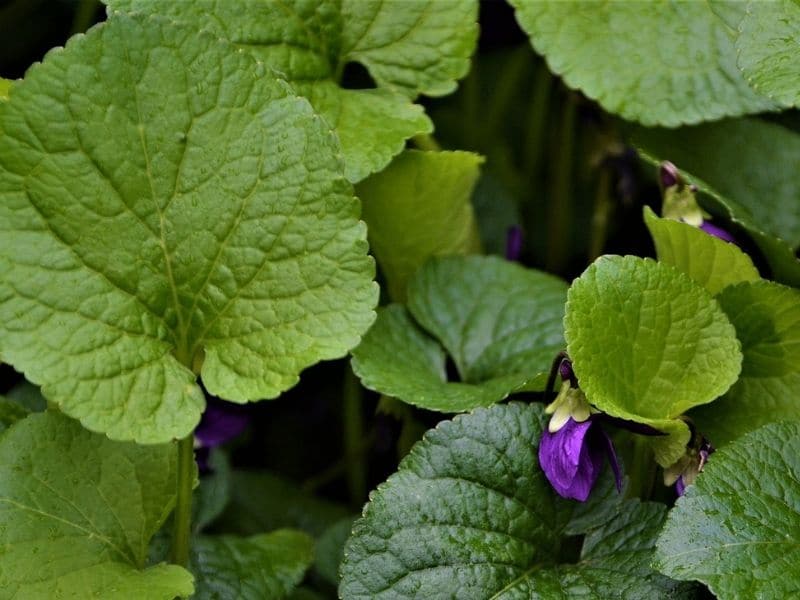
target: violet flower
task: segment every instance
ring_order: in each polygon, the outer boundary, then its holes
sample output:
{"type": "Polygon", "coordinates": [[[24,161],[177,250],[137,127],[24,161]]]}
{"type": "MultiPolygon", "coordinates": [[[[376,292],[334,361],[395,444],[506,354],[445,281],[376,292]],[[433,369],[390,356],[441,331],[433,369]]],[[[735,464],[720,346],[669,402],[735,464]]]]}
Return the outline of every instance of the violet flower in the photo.
{"type": "Polygon", "coordinates": [[[507,228],[506,239],[506,245],[505,258],[510,261],[518,261],[521,255],[523,244],[523,235],[522,228],[517,225],[507,228]]]}
{"type": "Polygon", "coordinates": [[[561,389],[555,400],[547,407],[546,412],[553,415],[547,427],[542,433],[539,445],[539,463],[549,482],[560,496],[581,501],[586,501],[600,474],[606,455],[614,473],[618,491],[621,491],[621,475],[615,451],[611,440],[599,424],[600,414],[593,411],[580,388],[569,361],[563,354],[557,358],[547,386],[551,391],[556,369],[563,380],[561,389]]]}
{"type": "Polygon", "coordinates": [[[210,449],[221,445],[239,436],[247,427],[250,421],[250,417],[245,406],[211,398],[208,402],[206,409],[194,433],[195,439],[195,456],[201,472],[208,472],[208,455],[210,449]]]}
{"type": "Polygon", "coordinates": [[[730,243],[737,244],[735,238],[727,231],[715,225],[704,219],[700,227],[700,229],[713,236],[730,243]]]}
{"type": "Polygon", "coordinates": [[[708,440],[704,436],[699,436],[698,440],[694,446],[689,447],[683,457],[667,469],[665,469],[664,476],[665,485],[671,485],[674,483],[676,492],[679,497],[684,495],[687,486],[693,484],[698,475],[702,471],[710,456],[715,450],[708,440]]]}
{"type": "Polygon", "coordinates": [[[578,422],[570,418],[556,433],[550,433],[547,429],[543,431],[539,447],[539,462],[549,482],[560,496],[577,500],[583,502],[587,500],[600,474],[606,456],[614,473],[617,489],[621,492],[621,474],[615,451],[612,442],[593,415],[583,422],[578,422]]]}

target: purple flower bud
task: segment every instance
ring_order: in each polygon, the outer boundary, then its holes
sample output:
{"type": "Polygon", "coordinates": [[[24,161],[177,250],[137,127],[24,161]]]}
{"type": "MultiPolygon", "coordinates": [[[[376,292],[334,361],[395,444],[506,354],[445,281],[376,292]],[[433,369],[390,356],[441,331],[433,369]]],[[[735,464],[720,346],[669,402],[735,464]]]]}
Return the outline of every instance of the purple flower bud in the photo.
{"type": "Polygon", "coordinates": [[[572,368],[570,360],[565,358],[560,363],[558,369],[561,377],[563,381],[571,381],[575,378],[573,369],[572,368]]]}
{"type": "Polygon", "coordinates": [[[505,256],[508,261],[518,261],[521,255],[523,243],[523,235],[522,228],[517,225],[507,228],[506,241],[506,249],[505,256]]]}
{"type": "Polygon", "coordinates": [[[607,456],[615,476],[617,489],[621,491],[621,476],[615,451],[611,440],[594,419],[590,417],[587,421],[577,422],[570,418],[564,426],[554,433],[545,428],[540,439],[539,452],[539,462],[549,482],[560,496],[581,501],[586,501],[602,470],[603,458],[607,456]]]}
{"type": "Polygon", "coordinates": [[[683,496],[686,488],[682,474],[675,482],[675,489],[678,496],[683,496]]]}
{"type": "Polygon", "coordinates": [[[700,226],[700,229],[713,236],[723,240],[727,242],[736,244],[737,243],[734,237],[730,233],[723,229],[714,225],[708,221],[704,220],[700,226]]]}
{"type": "Polygon", "coordinates": [[[700,435],[693,445],[688,448],[686,454],[673,465],[665,470],[665,483],[669,484],[672,478],[674,478],[675,491],[679,497],[683,495],[689,485],[693,484],[699,473],[701,473],[710,456],[715,450],[708,440],[700,435]]]}
{"type": "Polygon", "coordinates": [[[669,188],[677,185],[680,181],[680,176],[678,170],[674,164],[668,161],[664,161],[660,166],[659,172],[661,184],[663,188],[669,188]]]}

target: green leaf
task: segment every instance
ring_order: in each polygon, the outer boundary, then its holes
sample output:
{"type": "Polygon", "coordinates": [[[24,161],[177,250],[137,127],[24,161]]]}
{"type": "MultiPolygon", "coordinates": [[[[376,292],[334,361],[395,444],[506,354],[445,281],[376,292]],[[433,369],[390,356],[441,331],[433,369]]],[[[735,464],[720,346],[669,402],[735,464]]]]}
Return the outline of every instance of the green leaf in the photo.
{"type": "Polygon", "coordinates": [[[105,0],[112,9],[164,14],[199,28],[206,28],[252,54],[269,67],[280,73],[306,97],[335,130],[342,144],[348,180],[355,182],[385,167],[393,156],[401,151],[405,140],[415,135],[432,132],[433,126],[420,107],[410,101],[420,93],[436,96],[452,92],[459,78],[466,74],[477,37],[477,3],[473,0],[416,0],[384,2],[377,0],[344,0],[265,2],[258,0],[231,2],[200,0],[192,2],[160,2],[156,0],[105,0]],[[353,61],[366,67],[379,89],[354,90],[341,87],[344,67],[353,61]]]}
{"type": "Polygon", "coordinates": [[[729,285],[745,281],[759,280],[758,272],[749,256],[743,253],[737,246],[710,235],[696,227],[673,220],[658,218],[648,206],[644,208],[644,220],[653,238],[659,261],[677,268],[687,274],[714,295],[729,285]]]}
{"type": "MultiPolygon", "coordinates": [[[[567,85],[598,101],[606,110],[647,125],[675,126],[773,109],[773,103],[751,89],[735,65],[734,32],[725,25],[705,2],[662,3],[636,2],[615,3],[593,2],[574,3],[551,0],[512,0],[518,22],[530,37],[534,49],[545,57],[551,70],[562,77],[567,85]]],[[[744,3],[728,8],[743,13],[744,3]]]]}
{"type": "Polygon", "coordinates": [[[746,598],[792,598],[800,585],[800,423],[784,423],[765,426],[716,452],[709,461],[703,472],[671,511],[657,544],[655,564],[660,571],[677,579],[702,581],[720,600],[746,598]]]}
{"type": "Polygon", "coordinates": [[[10,399],[0,396],[0,434],[17,422],[27,417],[30,413],[28,409],[19,403],[10,399]]]}
{"type": "Polygon", "coordinates": [[[32,414],[0,437],[0,554],[0,587],[5,597],[46,598],[172,599],[176,596],[188,596],[193,590],[191,573],[178,566],[162,564],[147,567],[148,542],[165,521],[175,504],[176,452],[172,444],[144,446],[110,441],[106,437],[86,431],[76,422],[54,412],[32,414]]]}
{"type": "Polygon", "coordinates": [[[0,151],[0,224],[0,264],[5,275],[0,285],[0,352],[69,415],[112,438],[154,443],[187,436],[197,424],[205,402],[192,369],[212,394],[238,402],[274,397],[297,382],[300,370],[320,360],[340,357],[356,344],[373,319],[377,293],[358,204],[342,175],[334,139],[309,105],[267,74],[255,60],[207,34],[197,34],[159,20],[118,16],[51,53],[17,85],[0,118],[5,140],[0,151]]]}
{"type": "Polygon", "coordinates": [[[702,190],[719,197],[732,219],[750,231],[760,231],[781,238],[795,248],[800,246],[800,181],[793,175],[800,160],[800,135],[779,125],[753,118],[730,120],[673,130],[636,128],[632,134],[633,142],[652,156],[669,160],[679,167],[690,170],[687,180],[697,184],[702,190]]]}
{"type": "Polygon", "coordinates": [[[767,281],[756,281],[726,288],[718,297],[721,306],[735,327],[742,346],[743,357],[741,377],[726,395],[708,408],[702,407],[691,414],[701,431],[718,447],[742,435],[767,423],[789,419],[800,419],[800,291],[767,281]]]}
{"type": "Polygon", "coordinates": [[[344,546],[350,535],[356,517],[348,516],[328,528],[318,539],[315,548],[315,568],[321,577],[333,586],[337,586],[339,581],[339,570],[343,555],[344,546]]]}
{"type": "Polygon", "coordinates": [[[201,536],[194,539],[190,566],[197,579],[197,590],[193,598],[204,600],[231,598],[246,600],[261,600],[265,598],[279,600],[286,597],[302,580],[305,572],[313,561],[314,541],[304,532],[286,529],[244,538],[233,536],[201,536]]]}
{"type": "Polygon", "coordinates": [[[800,61],[797,56],[800,45],[800,7],[796,0],[779,0],[770,2],[749,2],[738,28],[736,43],[737,61],[739,67],[753,89],[785,106],[797,106],[800,102],[800,61]]]}
{"type": "Polygon", "coordinates": [[[410,282],[408,312],[398,304],[382,309],[376,322],[353,353],[353,369],[365,387],[430,410],[457,412],[492,404],[519,390],[542,390],[554,356],[564,347],[562,320],[566,286],[560,279],[495,257],[441,257],[428,262],[410,282]],[[447,382],[445,348],[458,368],[461,381],[447,382]],[[436,337],[431,338],[416,323],[436,337]]]}
{"type": "Polygon", "coordinates": [[[8,99],[10,92],[14,82],[11,80],[0,78],[0,101],[4,101],[8,99]]]}
{"type": "Polygon", "coordinates": [[[195,533],[200,532],[213,523],[224,511],[230,500],[231,492],[231,473],[229,461],[225,452],[218,448],[210,450],[208,465],[212,472],[201,475],[197,488],[194,491],[192,503],[192,523],[195,533]]]}
{"type": "Polygon", "coordinates": [[[216,528],[223,531],[245,535],[249,535],[287,527],[300,529],[315,537],[319,536],[329,527],[350,513],[345,507],[313,496],[292,483],[272,473],[251,471],[234,471],[231,475],[231,499],[224,513],[215,523],[216,528]]]}
{"type": "MultiPolygon", "coordinates": [[[[740,372],[742,356],[734,328],[710,294],[677,269],[651,260],[630,256],[605,256],[594,262],[571,286],[564,320],[567,349],[580,384],[590,403],[610,415],[648,424],[659,429],[686,437],[686,426],[674,420],[691,407],[710,402],[725,392],[736,380],[740,372]]],[[[680,444],[673,443],[668,450],[657,447],[657,458],[662,466],[667,466],[680,455],[680,444]]]]}
{"type": "Polygon", "coordinates": [[[512,403],[484,409],[441,423],[417,444],[396,473],[374,492],[346,547],[339,592],[342,599],[438,597],[444,589],[449,596],[461,598],[530,598],[581,597],[596,599],[614,597],[637,598],[663,597],[672,584],[648,568],[657,532],[665,515],[665,506],[630,501],[606,523],[588,532],[578,564],[557,564],[562,534],[577,503],[555,497],[538,465],[537,442],[546,421],[541,406],[512,403]]]}
{"type": "Polygon", "coordinates": [[[379,309],[377,321],[364,337],[361,344],[353,350],[352,369],[365,387],[426,409],[444,412],[461,412],[480,406],[488,406],[523,388],[531,377],[529,373],[511,374],[474,382],[447,382],[446,355],[439,343],[424,333],[412,319],[405,308],[397,304],[379,309]]]}
{"type": "Polygon", "coordinates": [[[368,226],[370,246],[387,280],[390,294],[395,301],[402,302],[406,297],[406,286],[410,277],[432,256],[467,254],[480,251],[480,239],[470,198],[483,160],[479,155],[467,152],[425,152],[410,150],[401,154],[383,171],[370,177],[357,186],[357,193],[363,203],[363,217],[368,226]]]}
{"type": "Polygon", "coordinates": [[[10,389],[6,394],[7,399],[13,400],[26,408],[30,412],[39,412],[44,411],[47,407],[47,400],[42,396],[40,388],[27,381],[22,381],[10,389]]]}

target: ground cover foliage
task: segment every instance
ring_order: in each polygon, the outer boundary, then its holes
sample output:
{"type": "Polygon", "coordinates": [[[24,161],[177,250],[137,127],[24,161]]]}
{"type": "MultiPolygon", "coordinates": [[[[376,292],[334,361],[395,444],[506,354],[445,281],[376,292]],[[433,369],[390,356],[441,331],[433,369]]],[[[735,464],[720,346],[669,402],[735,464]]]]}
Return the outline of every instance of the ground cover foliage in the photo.
{"type": "Polygon", "coordinates": [[[79,0],[53,4],[17,1],[0,10],[0,24],[15,43],[0,62],[0,527],[0,598],[282,599],[787,598],[800,593],[800,121],[800,5],[796,1],[603,3],[539,0],[79,0]]]}

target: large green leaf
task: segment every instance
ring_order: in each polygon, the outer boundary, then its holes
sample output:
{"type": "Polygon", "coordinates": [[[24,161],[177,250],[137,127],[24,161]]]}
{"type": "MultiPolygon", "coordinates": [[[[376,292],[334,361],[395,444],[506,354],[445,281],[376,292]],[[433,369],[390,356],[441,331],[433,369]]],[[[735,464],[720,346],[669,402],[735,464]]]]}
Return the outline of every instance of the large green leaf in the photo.
{"type": "Polygon", "coordinates": [[[395,301],[405,301],[407,280],[432,256],[464,254],[480,251],[480,239],[470,198],[483,160],[479,155],[467,152],[425,152],[410,150],[400,155],[383,171],[370,177],[357,186],[357,193],[363,203],[363,217],[368,226],[370,245],[387,280],[390,294],[395,301]]]}
{"type": "Polygon", "coordinates": [[[577,503],[559,498],[552,492],[538,464],[537,442],[547,420],[540,406],[513,403],[484,409],[442,423],[416,445],[395,474],[373,494],[346,547],[339,593],[344,600],[394,598],[530,598],[581,597],[595,599],[614,597],[643,598],[663,597],[674,585],[648,568],[655,538],[666,513],[664,506],[630,500],[606,522],[589,529],[577,564],[558,564],[562,537],[577,503]]]}
{"type": "Polygon", "coordinates": [[[197,34],[159,20],[119,16],[75,39],[30,70],[2,111],[3,144],[0,148],[0,270],[0,353],[32,381],[43,385],[44,394],[89,428],[116,438],[158,443],[187,435],[198,422],[205,401],[192,371],[200,372],[206,389],[217,396],[240,402],[276,396],[296,382],[300,371],[311,363],[344,355],[371,323],[377,292],[357,200],[342,176],[334,138],[307,103],[268,75],[254,59],[207,34],[197,34]]]}
{"type": "Polygon", "coordinates": [[[779,0],[770,2],[750,1],[738,27],[736,46],[738,66],[754,90],[773,99],[785,106],[797,106],[800,102],[800,60],[798,52],[800,48],[800,4],[795,0],[779,0]]]}
{"type": "MultiPolygon", "coordinates": [[[[647,125],[675,126],[766,110],[774,107],[772,102],[751,89],[736,67],[734,45],[734,31],[715,15],[707,2],[566,2],[554,0],[512,0],[520,24],[530,37],[534,49],[545,57],[552,71],[562,76],[567,84],[599,102],[606,110],[647,125]]],[[[744,13],[744,3],[732,3],[726,10],[744,13]]]]}
{"type": "Polygon", "coordinates": [[[698,228],[685,223],[657,217],[650,208],[644,207],[644,220],[653,238],[659,261],[673,266],[686,273],[699,284],[703,286],[712,294],[716,294],[728,285],[745,281],[759,280],[758,272],[749,256],[742,252],[737,246],[710,235],[698,228]]]}
{"type": "Polygon", "coordinates": [[[783,239],[794,248],[800,246],[800,182],[794,174],[800,159],[800,135],[779,125],[752,118],[722,121],[674,130],[635,128],[632,133],[633,142],[658,159],[668,159],[680,168],[689,170],[688,180],[722,198],[733,220],[741,224],[749,231],[760,231],[783,239]]]}
{"type": "Polygon", "coordinates": [[[354,182],[382,169],[402,148],[406,138],[433,131],[432,124],[421,108],[409,101],[419,94],[442,95],[453,91],[458,78],[466,74],[477,36],[477,3],[473,0],[342,0],[265,2],[261,0],[172,2],[153,0],[105,0],[111,8],[163,14],[211,31],[231,41],[286,77],[302,95],[306,96],[337,132],[342,144],[347,177],[354,182]],[[359,90],[344,89],[340,85],[345,64],[355,61],[365,66],[377,84],[379,89],[359,90]]]}
{"type": "Polygon", "coordinates": [[[704,582],[718,598],[734,600],[745,598],[780,599],[794,597],[800,587],[800,423],[770,424],[719,450],[709,461],[703,472],[671,511],[658,542],[655,560],[657,568],[671,577],[704,582]]]}
{"type": "Polygon", "coordinates": [[[495,257],[440,257],[427,263],[410,281],[408,312],[402,306],[391,306],[382,310],[376,323],[353,353],[353,369],[366,387],[428,409],[455,412],[492,404],[521,389],[541,390],[554,357],[563,347],[562,318],[567,286],[560,279],[495,257]],[[460,375],[460,382],[447,382],[445,349],[451,356],[460,375]],[[430,337],[419,326],[434,336],[430,337]]]}
{"type": "MultiPolygon", "coordinates": [[[[614,416],[648,424],[677,434],[685,441],[687,430],[676,418],[691,407],[710,402],[725,392],[736,380],[740,370],[742,357],[735,330],[717,303],[708,292],[677,269],[651,260],[630,256],[605,256],[595,261],[570,287],[564,324],[568,351],[581,386],[590,402],[601,410],[614,416]]],[[[664,467],[681,455],[681,444],[675,443],[669,449],[657,448],[657,458],[664,467]]]]}
{"type": "Polygon", "coordinates": [[[726,288],[717,299],[736,329],[737,335],[742,344],[743,359],[741,377],[726,395],[709,407],[701,407],[691,414],[700,429],[717,447],[767,423],[787,419],[800,419],[800,291],[767,281],[756,281],[726,288]]]}
{"type": "Polygon", "coordinates": [[[193,597],[199,600],[211,600],[233,598],[244,600],[279,600],[286,597],[301,581],[305,572],[313,560],[314,540],[303,532],[286,529],[242,538],[234,536],[201,536],[193,540],[192,554],[190,567],[196,578],[196,592],[193,597]]]}
{"type": "Polygon", "coordinates": [[[53,412],[32,415],[15,425],[0,438],[0,594],[5,598],[89,598],[170,600],[176,596],[187,596],[193,592],[192,575],[181,567],[163,564],[148,566],[146,562],[150,540],[167,518],[175,503],[176,453],[172,444],[144,446],[110,441],[104,436],[88,432],[75,421],[53,412]]]}

